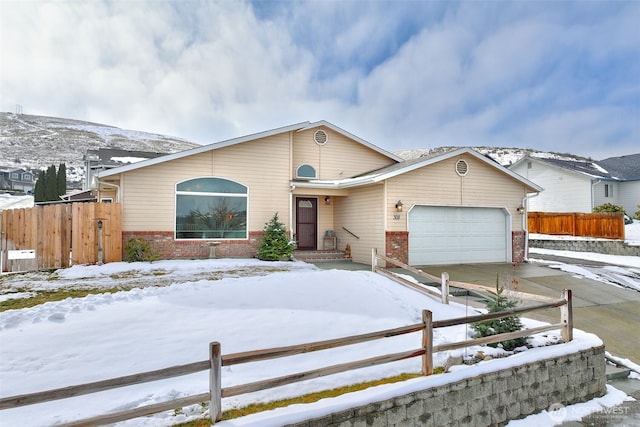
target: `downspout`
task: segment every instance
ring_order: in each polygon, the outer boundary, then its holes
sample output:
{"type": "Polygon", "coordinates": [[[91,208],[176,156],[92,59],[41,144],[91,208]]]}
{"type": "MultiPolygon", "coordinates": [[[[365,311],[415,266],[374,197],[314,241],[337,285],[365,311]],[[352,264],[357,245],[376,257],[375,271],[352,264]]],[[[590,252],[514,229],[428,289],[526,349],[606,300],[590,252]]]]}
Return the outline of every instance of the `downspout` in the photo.
{"type": "MultiPolygon", "coordinates": [[[[289,209],[289,225],[290,235],[289,242],[295,242],[294,230],[293,225],[293,192],[296,188],[294,184],[290,184],[289,209]]],[[[293,180],[293,133],[291,130],[289,133],[289,177],[290,181],[293,180]]]]}
{"type": "Polygon", "coordinates": [[[293,192],[296,188],[295,185],[290,185],[289,209],[289,219],[290,225],[289,223],[290,237],[290,242],[295,242],[294,230],[293,225],[293,192]]]}
{"type": "Polygon", "coordinates": [[[524,211],[522,217],[522,227],[525,234],[524,245],[524,261],[528,261],[529,240],[528,221],[528,203],[529,199],[539,196],[540,192],[529,195],[526,195],[522,200],[522,206],[524,207],[524,211]]]}
{"type": "Polygon", "coordinates": [[[100,181],[96,176],[96,187],[99,192],[99,186],[102,185],[108,186],[117,188],[116,189],[116,202],[119,203],[120,201],[120,186],[116,184],[109,183],[100,181]]]}

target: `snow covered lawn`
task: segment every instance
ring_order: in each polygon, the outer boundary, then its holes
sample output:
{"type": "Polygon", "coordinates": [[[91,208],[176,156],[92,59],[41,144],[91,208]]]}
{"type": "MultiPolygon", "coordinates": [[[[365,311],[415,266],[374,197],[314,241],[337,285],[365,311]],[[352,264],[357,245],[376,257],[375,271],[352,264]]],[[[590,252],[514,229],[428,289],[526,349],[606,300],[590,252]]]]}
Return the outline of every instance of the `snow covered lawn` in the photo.
{"type": "MultiPolygon", "coordinates": [[[[80,286],[110,287],[123,278],[140,281],[141,287],[112,294],[107,293],[43,304],[29,309],[11,310],[0,313],[0,396],[4,397],[95,381],[208,359],[208,342],[220,341],[223,354],[329,339],[418,323],[423,309],[432,310],[434,320],[466,316],[475,313],[474,309],[458,304],[442,305],[438,301],[401,286],[379,275],[364,271],[320,270],[310,264],[299,262],[266,263],[255,260],[223,260],[163,261],[151,263],[112,263],[101,266],[77,266],[56,272],[56,280],[37,277],[31,289],[74,283],[80,286]],[[154,277],[163,286],[152,286],[154,277]]],[[[197,374],[59,401],[0,412],[1,425],[42,426],[135,407],[208,391],[208,373],[197,374]]],[[[222,368],[223,387],[419,347],[420,333],[380,341],[270,361],[222,368]]],[[[345,373],[256,393],[223,399],[223,409],[241,406],[258,401],[269,401],[403,373],[420,371],[420,359],[409,360],[345,373]]],[[[511,357],[455,369],[453,373],[412,380],[405,384],[357,393],[340,400],[376,398],[378,392],[404,393],[403,387],[424,386],[424,382],[443,381],[540,359],[601,344],[597,337],[577,331],[575,342],[528,350],[511,357]]],[[[196,405],[178,414],[171,412],[121,423],[130,426],[165,426],[203,415],[206,409],[196,405]]],[[[434,342],[461,341],[472,333],[466,326],[437,329],[434,342]]],[[[559,332],[532,339],[534,347],[558,339],[559,332]]],[[[477,346],[465,352],[468,357],[480,349],[489,354],[501,351],[477,346]]],[[[434,362],[435,366],[443,366],[449,354],[437,353],[434,362]]],[[[525,320],[529,327],[540,323],[525,320]]]]}

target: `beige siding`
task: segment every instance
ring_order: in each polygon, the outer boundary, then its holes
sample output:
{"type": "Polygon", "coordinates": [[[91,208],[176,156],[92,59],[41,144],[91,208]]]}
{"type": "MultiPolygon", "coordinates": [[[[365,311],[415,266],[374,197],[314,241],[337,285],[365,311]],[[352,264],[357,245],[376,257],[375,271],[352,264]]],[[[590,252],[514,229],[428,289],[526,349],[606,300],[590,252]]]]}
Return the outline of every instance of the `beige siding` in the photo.
{"type": "Polygon", "coordinates": [[[347,243],[351,246],[353,262],[371,264],[371,248],[377,248],[380,253],[385,253],[384,206],[384,185],[379,184],[352,189],[350,198],[338,198],[334,212],[335,223],[339,225],[339,229],[335,230],[337,234],[339,247],[342,251],[347,243]],[[357,239],[342,229],[343,226],[360,238],[357,239]]]}
{"type": "Polygon", "coordinates": [[[324,145],[317,145],[313,139],[315,129],[293,133],[293,151],[292,174],[295,178],[296,169],[303,164],[309,164],[315,168],[319,179],[334,179],[347,178],[389,165],[395,161],[379,153],[328,128],[321,127],[328,135],[328,142],[324,145]]]}
{"type": "Polygon", "coordinates": [[[249,187],[249,197],[248,230],[253,231],[260,231],[276,211],[284,224],[289,224],[289,178],[290,166],[288,133],[219,149],[135,170],[122,174],[121,185],[123,193],[123,202],[126,207],[123,222],[123,231],[173,231],[175,211],[175,186],[178,182],[196,177],[213,176],[231,179],[249,187]]]}
{"type": "Polygon", "coordinates": [[[455,158],[447,159],[423,168],[389,179],[387,183],[387,231],[407,231],[407,212],[414,204],[431,205],[458,206],[506,207],[512,216],[512,230],[517,231],[523,229],[522,216],[516,211],[526,193],[524,185],[513,178],[478,159],[469,155],[462,155],[455,158]],[[469,170],[466,176],[460,177],[455,170],[455,164],[459,158],[463,158],[469,163],[469,170]],[[404,204],[402,213],[396,212],[395,205],[399,199],[404,204]],[[400,217],[394,220],[394,215],[400,217]]]}
{"type": "Polygon", "coordinates": [[[326,204],[323,197],[318,197],[318,243],[317,245],[318,249],[323,249],[323,237],[327,230],[334,230],[334,207],[336,202],[334,197],[329,203],[330,204],[326,204]]]}

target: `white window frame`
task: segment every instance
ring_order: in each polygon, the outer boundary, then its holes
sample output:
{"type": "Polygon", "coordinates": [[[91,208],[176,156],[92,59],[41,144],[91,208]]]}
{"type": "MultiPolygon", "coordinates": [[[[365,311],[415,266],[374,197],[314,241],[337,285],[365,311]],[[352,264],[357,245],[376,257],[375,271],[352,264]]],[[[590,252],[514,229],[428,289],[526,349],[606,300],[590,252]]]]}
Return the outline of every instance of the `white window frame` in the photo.
{"type": "Polygon", "coordinates": [[[249,230],[249,187],[235,180],[223,177],[215,176],[200,176],[183,180],[177,183],[175,187],[174,206],[174,239],[179,240],[197,241],[200,240],[248,240],[249,230]],[[178,196],[180,195],[209,197],[213,198],[217,197],[234,198],[244,198],[246,210],[245,216],[244,237],[178,237],[178,196]],[[177,190],[179,185],[196,179],[216,179],[231,182],[241,186],[247,190],[243,193],[206,192],[188,191],[177,190]]]}

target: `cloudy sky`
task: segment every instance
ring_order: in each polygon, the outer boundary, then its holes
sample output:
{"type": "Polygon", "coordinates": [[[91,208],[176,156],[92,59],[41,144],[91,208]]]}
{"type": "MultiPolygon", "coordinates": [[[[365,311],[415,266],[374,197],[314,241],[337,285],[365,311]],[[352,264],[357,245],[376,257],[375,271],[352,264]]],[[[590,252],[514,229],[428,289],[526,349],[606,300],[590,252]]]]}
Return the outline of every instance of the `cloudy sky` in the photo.
{"type": "Polygon", "coordinates": [[[209,143],[304,121],[326,120],[387,150],[445,146],[511,146],[572,153],[597,159],[640,152],[640,1],[352,1],[183,1],[143,0],[115,1],[0,1],[0,111],[14,112],[19,104],[25,113],[87,120],[125,128],[177,136],[199,143],[209,143]]]}

